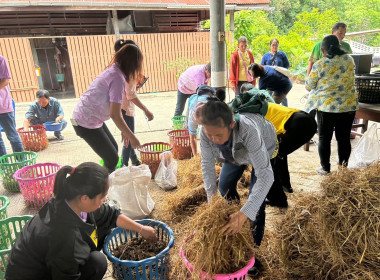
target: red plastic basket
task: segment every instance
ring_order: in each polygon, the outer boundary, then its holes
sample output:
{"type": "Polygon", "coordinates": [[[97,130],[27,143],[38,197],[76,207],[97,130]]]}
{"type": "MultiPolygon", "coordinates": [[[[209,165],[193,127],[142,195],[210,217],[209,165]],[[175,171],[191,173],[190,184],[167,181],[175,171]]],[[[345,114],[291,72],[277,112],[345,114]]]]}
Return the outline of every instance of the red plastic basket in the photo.
{"type": "Polygon", "coordinates": [[[24,129],[20,128],[17,130],[22,142],[25,151],[32,151],[36,152],[41,151],[47,148],[49,144],[46,134],[46,127],[43,125],[33,125],[31,126],[30,126],[28,131],[24,131],[24,129]]]}
{"type": "Polygon", "coordinates": [[[159,155],[163,152],[172,150],[172,148],[170,144],[162,142],[153,142],[151,143],[147,143],[138,148],[139,153],[140,151],[141,162],[148,165],[152,174],[152,178],[154,178],[154,176],[157,170],[161,160],[159,155]]]}
{"type": "Polygon", "coordinates": [[[192,152],[190,144],[190,140],[189,131],[187,130],[174,130],[169,132],[168,131],[169,140],[170,138],[170,143],[173,147],[172,152],[174,158],[180,160],[186,159],[190,159],[192,154],[192,152]]]}
{"type": "Polygon", "coordinates": [[[40,209],[44,204],[50,200],[53,195],[53,191],[55,176],[58,171],[61,167],[59,164],[51,163],[44,163],[42,164],[37,164],[25,167],[19,170],[14,174],[14,178],[19,184],[21,192],[24,198],[25,203],[32,209],[40,209]]]}

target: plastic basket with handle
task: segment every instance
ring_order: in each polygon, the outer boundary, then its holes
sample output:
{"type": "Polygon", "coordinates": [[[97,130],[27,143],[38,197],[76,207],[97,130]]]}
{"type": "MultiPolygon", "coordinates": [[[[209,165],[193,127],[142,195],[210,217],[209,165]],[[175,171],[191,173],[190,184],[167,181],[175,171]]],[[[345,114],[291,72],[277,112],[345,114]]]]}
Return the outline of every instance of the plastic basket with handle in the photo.
{"type": "Polygon", "coordinates": [[[165,249],[155,256],[139,261],[135,261],[121,260],[115,257],[111,252],[118,248],[122,244],[135,237],[139,236],[140,233],[120,228],[116,228],[106,237],[103,249],[108,259],[112,263],[115,279],[142,280],[163,280],[168,279],[168,272],[169,250],[174,246],[174,236],[172,231],[165,223],[148,219],[135,221],[141,224],[150,226],[156,229],[158,237],[158,240],[167,242],[168,244],[165,249]]]}
{"type": "Polygon", "coordinates": [[[1,207],[0,208],[0,220],[6,219],[8,216],[7,209],[10,203],[10,201],[8,197],[4,196],[0,196],[1,207]]]}
{"type": "Polygon", "coordinates": [[[43,123],[44,127],[45,125],[46,131],[58,131],[62,130],[62,128],[63,122],[58,122],[58,123],[54,121],[50,122],[43,123]]]}
{"type": "MultiPolygon", "coordinates": [[[[243,280],[247,279],[247,277],[249,269],[253,267],[255,263],[255,257],[253,256],[250,260],[246,266],[235,272],[226,274],[216,274],[211,276],[206,273],[207,272],[202,271],[201,274],[199,278],[203,280],[235,280],[243,280]]],[[[187,260],[185,252],[182,245],[181,247],[180,245],[179,252],[180,256],[184,264],[190,272],[194,272],[194,266],[187,260]]],[[[189,235],[183,242],[183,243],[193,237],[193,235],[189,235]]]]}
{"type": "Polygon", "coordinates": [[[147,143],[138,148],[138,150],[140,153],[141,158],[141,162],[148,165],[152,174],[152,178],[154,178],[154,176],[157,170],[161,160],[160,157],[161,152],[170,151],[173,149],[169,143],[159,142],[153,142],[151,143],[147,143]]]}
{"type": "Polygon", "coordinates": [[[11,251],[11,247],[12,247],[16,239],[22,230],[25,225],[33,216],[25,215],[27,216],[16,216],[5,219],[0,221],[0,279],[5,280],[5,272],[6,270],[8,257],[11,251]]]}
{"type": "Polygon", "coordinates": [[[34,152],[16,152],[18,153],[8,154],[0,157],[0,174],[2,178],[4,188],[11,192],[18,192],[20,191],[18,182],[14,178],[13,176],[16,171],[26,166],[32,165],[36,163],[36,160],[38,155],[34,152]]]}
{"type": "Polygon", "coordinates": [[[176,130],[182,129],[184,128],[184,124],[186,120],[186,116],[180,115],[182,116],[175,116],[172,118],[173,124],[173,129],[176,130]]]}
{"type": "Polygon", "coordinates": [[[17,171],[14,175],[15,180],[17,180],[19,184],[21,192],[24,198],[25,203],[32,209],[40,209],[44,204],[50,200],[53,195],[53,191],[55,176],[58,171],[61,167],[59,164],[53,163],[45,163],[41,164],[37,164],[25,167],[17,171]]]}
{"type": "Polygon", "coordinates": [[[24,128],[20,128],[17,130],[22,142],[25,151],[32,151],[36,152],[41,151],[47,148],[49,144],[46,134],[46,129],[44,125],[33,125],[31,126],[30,126],[28,131],[24,131],[24,128]]]}
{"type": "Polygon", "coordinates": [[[168,134],[172,148],[172,153],[174,158],[180,160],[186,159],[190,159],[192,154],[192,152],[190,144],[190,138],[189,131],[185,129],[186,130],[175,130],[168,132],[168,134]]]}
{"type": "Polygon", "coordinates": [[[375,104],[380,103],[380,75],[372,74],[366,74],[362,76],[355,76],[355,86],[358,93],[358,101],[364,103],[375,104]]]}

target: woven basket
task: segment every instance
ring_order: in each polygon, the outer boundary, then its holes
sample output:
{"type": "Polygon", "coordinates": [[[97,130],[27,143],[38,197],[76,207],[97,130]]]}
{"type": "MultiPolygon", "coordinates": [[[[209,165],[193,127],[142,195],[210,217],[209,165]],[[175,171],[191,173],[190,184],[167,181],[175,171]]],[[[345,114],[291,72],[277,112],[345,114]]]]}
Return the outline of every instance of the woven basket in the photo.
{"type": "Polygon", "coordinates": [[[161,142],[153,142],[151,143],[147,143],[138,148],[138,150],[140,153],[141,158],[141,162],[148,165],[152,174],[152,178],[154,178],[156,172],[161,161],[160,156],[161,153],[167,151],[171,151],[172,149],[171,145],[167,143],[161,142]]]}
{"type": "Polygon", "coordinates": [[[158,236],[158,240],[169,242],[166,248],[155,256],[143,260],[137,261],[121,260],[115,257],[111,252],[121,245],[134,237],[138,237],[139,233],[117,227],[106,237],[103,250],[111,263],[114,271],[114,277],[119,280],[123,279],[132,280],[168,280],[168,273],[169,251],[174,245],[174,236],[173,232],[165,223],[148,219],[138,220],[135,222],[153,227],[156,231],[158,236]]]}
{"type": "Polygon", "coordinates": [[[355,83],[356,89],[358,93],[358,101],[362,103],[366,103],[375,104],[380,103],[380,75],[370,74],[365,74],[367,75],[360,76],[356,76],[355,79],[355,83]]]}
{"type": "Polygon", "coordinates": [[[11,192],[19,192],[20,190],[18,182],[13,178],[14,173],[18,170],[26,166],[32,165],[36,163],[36,160],[38,155],[34,152],[16,152],[16,153],[4,155],[5,156],[0,157],[0,174],[2,178],[4,188],[11,192]]]}
{"type": "Polygon", "coordinates": [[[190,144],[190,140],[189,131],[187,130],[174,130],[169,132],[168,133],[168,134],[170,141],[171,146],[173,147],[172,152],[174,158],[180,160],[186,159],[190,159],[192,154],[192,152],[190,144]]]}
{"type": "Polygon", "coordinates": [[[14,174],[14,178],[18,181],[22,195],[23,195],[25,203],[32,209],[40,209],[43,205],[50,200],[53,195],[53,191],[55,176],[61,167],[59,164],[53,163],[45,163],[41,164],[37,164],[25,167],[19,170],[14,174]]]}
{"type": "Polygon", "coordinates": [[[178,130],[182,129],[184,128],[184,124],[186,120],[186,116],[182,115],[178,116],[174,116],[172,119],[173,123],[173,129],[178,130]]]}
{"type": "Polygon", "coordinates": [[[43,125],[34,125],[30,126],[28,131],[24,131],[24,129],[20,128],[17,130],[23,144],[24,150],[28,151],[32,151],[36,152],[41,151],[47,148],[49,144],[46,134],[46,127],[43,125]]]}

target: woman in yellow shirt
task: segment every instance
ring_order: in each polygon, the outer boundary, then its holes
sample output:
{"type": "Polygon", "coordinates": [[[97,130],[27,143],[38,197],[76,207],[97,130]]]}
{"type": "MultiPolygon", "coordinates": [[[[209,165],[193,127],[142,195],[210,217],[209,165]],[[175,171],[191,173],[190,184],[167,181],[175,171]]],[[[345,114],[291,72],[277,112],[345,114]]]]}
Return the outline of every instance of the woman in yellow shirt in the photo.
{"type": "MultiPolygon", "coordinates": [[[[273,169],[275,180],[267,196],[267,204],[274,206],[284,207],[288,207],[285,191],[292,193],[293,191],[290,181],[290,177],[288,167],[287,156],[309,141],[313,136],[316,133],[317,127],[316,121],[307,113],[294,108],[290,108],[274,103],[273,99],[269,97],[268,110],[264,118],[272,123],[276,130],[279,145],[278,156],[276,157],[273,165],[273,169]],[[282,189],[278,187],[282,185],[282,189]]],[[[242,85],[240,90],[242,94],[254,88],[251,84],[247,83],[242,85]]]]}

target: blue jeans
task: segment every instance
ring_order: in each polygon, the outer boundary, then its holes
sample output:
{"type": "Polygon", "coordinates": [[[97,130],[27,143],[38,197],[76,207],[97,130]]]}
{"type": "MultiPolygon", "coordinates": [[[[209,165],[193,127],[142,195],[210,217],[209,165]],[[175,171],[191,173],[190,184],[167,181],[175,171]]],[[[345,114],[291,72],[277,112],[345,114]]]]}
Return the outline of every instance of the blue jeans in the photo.
{"type": "MultiPolygon", "coordinates": [[[[130,158],[132,162],[132,164],[138,162],[138,159],[135,151],[132,147],[130,142],[127,148],[123,144],[122,153],[122,163],[124,166],[128,166],[128,162],[130,158]]],[[[134,133],[134,124],[135,126],[134,117],[132,116],[127,116],[125,111],[123,110],[122,109],[122,114],[123,118],[130,130],[134,133]]]]}
{"type": "MultiPolygon", "coordinates": [[[[61,131],[62,131],[66,128],[67,124],[67,121],[64,119],[62,119],[62,129],[58,131],[54,131],[54,135],[57,137],[59,137],[61,135],[61,131]]],[[[32,120],[31,118],[30,125],[43,125],[44,122],[38,118],[33,118],[32,120]]],[[[52,121],[56,121],[54,120],[56,119],[52,120],[52,121]]]]}
{"type": "MultiPolygon", "coordinates": [[[[229,163],[224,163],[219,177],[219,190],[222,196],[229,200],[240,200],[237,190],[237,184],[242,175],[244,171],[246,166],[239,166],[229,163]]],[[[259,246],[263,238],[265,225],[265,200],[261,206],[258,212],[254,221],[251,221],[251,228],[253,237],[256,245],[259,246]]],[[[255,184],[257,179],[254,173],[253,169],[251,175],[250,194],[254,184],[255,184]]]]}
{"type": "MultiPolygon", "coordinates": [[[[16,128],[14,112],[8,112],[10,113],[6,113],[0,114],[0,124],[2,127],[12,147],[13,152],[20,152],[24,151],[22,143],[17,131],[16,128]]],[[[0,133],[0,156],[7,154],[4,142],[2,138],[1,131],[0,133]]]]}
{"type": "Polygon", "coordinates": [[[177,102],[175,111],[174,116],[178,116],[182,115],[185,107],[186,101],[192,94],[185,94],[178,90],[177,93],[177,102]]]}

